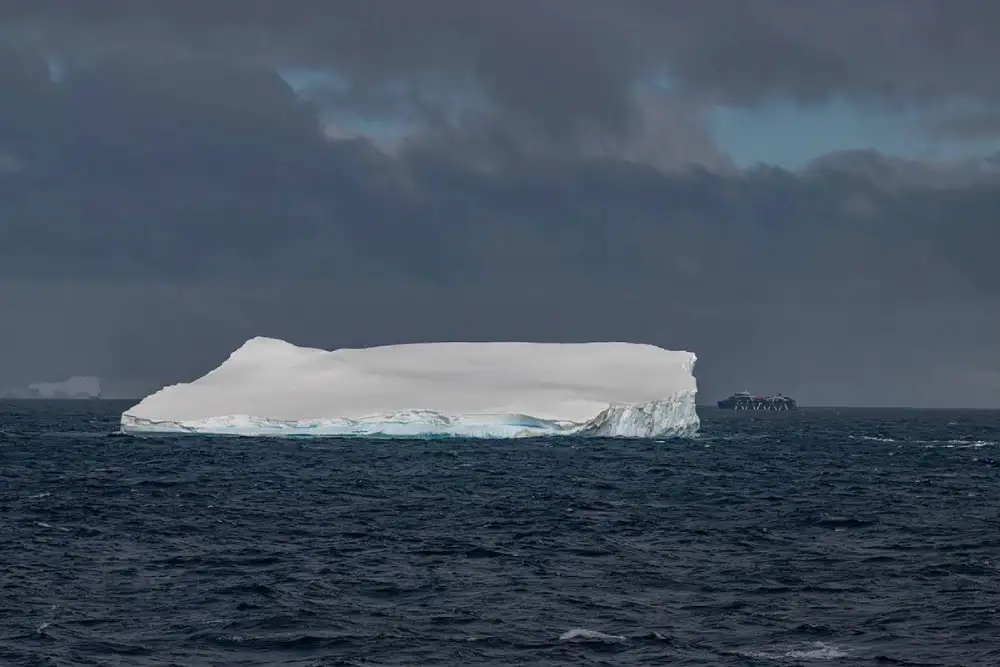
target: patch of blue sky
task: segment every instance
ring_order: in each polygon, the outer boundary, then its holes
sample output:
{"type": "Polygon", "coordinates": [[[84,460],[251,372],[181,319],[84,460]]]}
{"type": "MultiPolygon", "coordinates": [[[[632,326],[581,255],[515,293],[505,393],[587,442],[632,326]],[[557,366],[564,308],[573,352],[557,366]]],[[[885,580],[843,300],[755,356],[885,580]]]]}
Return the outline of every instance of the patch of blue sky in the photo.
{"type": "Polygon", "coordinates": [[[947,139],[930,132],[923,114],[919,110],[881,109],[870,106],[853,105],[843,101],[834,101],[824,105],[801,106],[788,102],[775,102],[755,108],[716,107],[711,114],[712,131],[720,150],[727,152],[739,166],[746,167],[760,162],[792,169],[800,168],[816,157],[835,151],[861,149],[874,149],[889,155],[920,160],[948,160],[996,154],[1000,149],[1000,139],[967,140],[947,139]]]}

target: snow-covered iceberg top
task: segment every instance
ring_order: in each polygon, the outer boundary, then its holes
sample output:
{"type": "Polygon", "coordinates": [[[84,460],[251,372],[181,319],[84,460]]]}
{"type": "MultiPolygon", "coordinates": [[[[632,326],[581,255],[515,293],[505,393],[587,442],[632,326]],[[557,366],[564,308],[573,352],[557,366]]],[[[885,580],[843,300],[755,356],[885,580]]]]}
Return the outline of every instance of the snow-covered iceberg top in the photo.
{"type": "Polygon", "coordinates": [[[696,356],[689,352],[665,350],[651,345],[610,342],[567,344],[505,342],[412,344],[329,351],[299,347],[280,340],[257,337],[246,342],[216,369],[192,382],[171,385],[147,397],[122,415],[121,429],[128,433],[175,433],[381,437],[421,437],[448,436],[500,438],[564,435],[616,437],[687,437],[696,433],[700,423],[695,409],[696,383],[693,373],[696,356]]]}

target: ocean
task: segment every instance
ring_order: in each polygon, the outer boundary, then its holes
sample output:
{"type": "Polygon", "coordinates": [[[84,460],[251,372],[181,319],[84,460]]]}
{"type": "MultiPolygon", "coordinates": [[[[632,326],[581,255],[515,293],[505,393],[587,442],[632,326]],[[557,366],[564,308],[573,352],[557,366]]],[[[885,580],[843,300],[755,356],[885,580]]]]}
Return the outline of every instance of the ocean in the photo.
{"type": "Polygon", "coordinates": [[[135,438],[117,434],[117,418],[128,402],[0,402],[0,665],[24,666],[619,665],[830,666],[883,665],[1000,666],[1000,412],[804,409],[797,413],[737,414],[705,409],[701,436],[689,441],[537,440],[526,441],[241,439],[190,436],[135,438]]]}

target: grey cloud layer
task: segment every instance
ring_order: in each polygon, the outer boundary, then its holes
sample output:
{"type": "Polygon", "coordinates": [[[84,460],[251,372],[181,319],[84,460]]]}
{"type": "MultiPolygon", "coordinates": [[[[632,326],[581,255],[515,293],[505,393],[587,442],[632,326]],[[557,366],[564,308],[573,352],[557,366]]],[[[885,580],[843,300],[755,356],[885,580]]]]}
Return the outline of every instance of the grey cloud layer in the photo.
{"type": "Polygon", "coordinates": [[[987,362],[996,359],[1000,285],[993,254],[1000,195],[991,166],[962,164],[943,181],[926,167],[863,152],[829,156],[802,173],[762,168],[745,172],[665,171],[611,157],[525,156],[516,151],[482,169],[446,143],[423,142],[387,155],[365,140],[326,140],[314,107],[300,99],[272,70],[225,62],[116,59],[69,71],[60,84],[51,82],[44,61],[16,49],[0,56],[0,154],[0,305],[8,316],[0,324],[1,359],[10,385],[80,372],[160,383],[203,372],[249,335],[266,334],[322,346],[447,339],[636,340],[696,350],[707,398],[739,388],[788,391],[815,402],[983,403],[1000,398],[987,362]]]}
{"type": "Polygon", "coordinates": [[[82,52],[124,49],[133,53],[190,53],[334,69],[351,81],[351,93],[337,97],[342,104],[365,103],[369,113],[378,100],[391,114],[405,107],[441,107],[441,96],[423,94],[433,82],[457,90],[482,89],[503,121],[557,141],[595,128],[620,137],[637,122],[636,83],[669,73],[689,95],[737,104],[755,104],[782,95],[806,102],[826,100],[833,94],[876,103],[952,109],[946,125],[955,124],[963,133],[996,134],[995,122],[975,122],[984,112],[992,115],[1000,98],[995,68],[1000,59],[1000,43],[993,34],[1000,23],[1000,5],[993,0],[880,0],[876,2],[844,2],[840,0],[601,0],[425,0],[417,2],[242,0],[90,0],[11,0],[0,6],[0,16],[19,39],[82,52]]]}

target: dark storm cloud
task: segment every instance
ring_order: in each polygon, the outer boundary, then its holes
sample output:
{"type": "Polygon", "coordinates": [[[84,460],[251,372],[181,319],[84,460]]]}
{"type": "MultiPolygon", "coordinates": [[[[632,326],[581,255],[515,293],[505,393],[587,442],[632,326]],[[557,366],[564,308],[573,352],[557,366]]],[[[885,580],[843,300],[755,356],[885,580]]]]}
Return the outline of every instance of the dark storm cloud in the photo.
{"type": "Polygon", "coordinates": [[[1000,111],[989,113],[971,113],[949,117],[940,120],[929,124],[931,131],[944,137],[966,140],[974,140],[986,137],[994,138],[1000,136],[1000,111]]]}
{"type": "Polygon", "coordinates": [[[595,127],[613,135],[623,135],[636,121],[635,84],[668,73],[690,94],[736,104],[755,104],[781,95],[808,103],[839,95],[855,100],[933,108],[955,99],[994,105],[1000,100],[1000,81],[995,75],[1000,49],[994,33],[1000,22],[1000,4],[992,0],[880,0],[874,3],[837,0],[591,0],[424,0],[420,2],[185,0],[9,0],[0,9],[12,35],[64,52],[196,53],[336,71],[346,79],[352,94],[339,97],[341,104],[379,100],[390,108],[420,98],[425,106],[448,105],[422,93],[432,85],[467,94],[479,88],[504,120],[556,139],[595,127]]]}
{"type": "Polygon", "coordinates": [[[840,151],[821,156],[810,162],[805,169],[807,174],[825,175],[846,174],[858,176],[883,189],[889,190],[923,188],[938,189],[963,188],[983,184],[1000,184],[1000,155],[984,158],[965,158],[948,161],[931,162],[889,156],[870,149],[840,151]]]}
{"type": "Polygon", "coordinates": [[[37,35],[44,44],[56,39],[60,51],[88,52],[118,49],[126,52],[165,55],[175,53],[178,45],[188,52],[276,64],[332,70],[348,81],[352,94],[338,98],[342,104],[385,97],[384,104],[399,104],[420,96],[420,90],[440,80],[442,88],[469,100],[479,87],[507,120],[555,138],[595,125],[610,132],[624,132],[629,121],[631,68],[628,46],[592,18],[585,5],[574,6],[562,1],[491,3],[456,0],[374,3],[351,0],[332,2],[295,2],[223,0],[216,2],[135,2],[105,0],[86,4],[59,1],[6,5],[0,13],[25,34],[37,35]]]}
{"type": "Polygon", "coordinates": [[[835,0],[745,0],[725,1],[668,0],[643,3],[647,10],[663,20],[647,22],[650,39],[664,26],[668,35],[664,47],[677,75],[693,87],[714,90],[736,101],[758,100],[771,93],[789,94],[807,101],[838,93],[899,101],[932,102],[938,96],[998,95],[1000,86],[991,73],[1000,58],[1000,47],[991,34],[1000,22],[1000,5],[989,0],[882,0],[870,3],[835,0]]]}
{"type": "Polygon", "coordinates": [[[999,285],[993,253],[1000,189],[984,177],[928,189],[920,176],[881,182],[875,175],[894,172],[893,161],[872,155],[834,156],[801,174],[767,168],[721,174],[697,168],[667,171],[613,157],[527,156],[515,150],[483,166],[445,144],[425,140],[388,155],[366,140],[327,140],[314,109],[270,70],[232,61],[116,58],[70,67],[58,84],[50,80],[43,61],[16,50],[0,59],[0,151],[14,168],[0,172],[0,342],[7,385],[93,372],[122,388],[188,378],[210,368],[247,337],[263,333],[322,347],[446,339],[633,340],[695,350],[701,356],[698,372],[707,400],[736,388],[785,391],[811,402],[981,403],[999,398],[982,361],[995,358],[999,285]]]}

